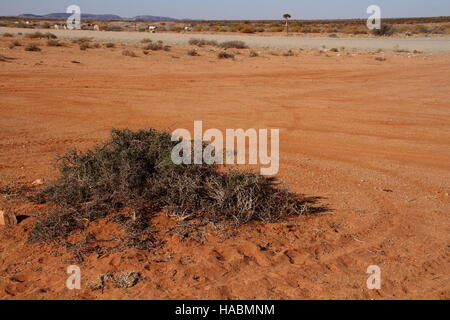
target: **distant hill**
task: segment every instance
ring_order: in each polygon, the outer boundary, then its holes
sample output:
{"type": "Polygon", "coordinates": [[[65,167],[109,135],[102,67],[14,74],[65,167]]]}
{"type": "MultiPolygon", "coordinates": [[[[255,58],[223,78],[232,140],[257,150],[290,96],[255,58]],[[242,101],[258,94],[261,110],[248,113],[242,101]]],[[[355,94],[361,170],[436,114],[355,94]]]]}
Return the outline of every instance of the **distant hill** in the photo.
{"type": "Polygon", "coordinates": [[[167,17],[154,16],[148,15],[140,15],[133,18],[131,19],[134,20],[145,21],[150,20],[154,21],[155,20],[176,20],[178,19],[167,17]]]}
{"type": "MultiPolygon", "coordinates": [[[[169,20],[178,20],[173,18],[147,15],[143,15],[137,16],[133,18],[124,18],[120,16],[116,15],[108,14],[82,14],[81,17],[82,19],[103,20],[135,20],[146,21],[169,20]]],[[[66,19],[72,14],[64,13],[50,13],[52,14],[41,15],[29,14],[24,14],[18,16],[24,18],[37,19],[66,19]]]]}

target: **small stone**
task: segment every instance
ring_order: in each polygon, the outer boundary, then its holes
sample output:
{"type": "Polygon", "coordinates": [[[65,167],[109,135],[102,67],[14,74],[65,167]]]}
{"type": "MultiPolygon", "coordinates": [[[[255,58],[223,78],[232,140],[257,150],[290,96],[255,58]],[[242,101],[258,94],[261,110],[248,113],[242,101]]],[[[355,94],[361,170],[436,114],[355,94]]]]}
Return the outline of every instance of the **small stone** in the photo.
{"type": "Polygon", "coordinates": [[[43,179],[38,179],[32,182],[33,187],[34,186],[39,186],[44,184],[44,183],[43,179]]]}
{"type": "Polygon", "coordinates": [[[16,225],[17,223],[17,219],[15,215],[15,214],[10,211],[6,210],[0,210],[0,225],[16,225]]]}

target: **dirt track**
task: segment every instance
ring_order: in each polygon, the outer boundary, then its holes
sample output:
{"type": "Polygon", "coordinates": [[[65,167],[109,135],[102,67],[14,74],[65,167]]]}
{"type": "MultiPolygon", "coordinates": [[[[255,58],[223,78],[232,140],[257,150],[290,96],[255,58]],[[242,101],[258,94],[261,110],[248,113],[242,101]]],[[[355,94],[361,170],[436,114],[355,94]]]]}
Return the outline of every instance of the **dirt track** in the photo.
{"type": "MultiPolygon", "coordinates": [[[[316,49],[324,47],[329,48],[339,48],[344,47],[348,49],[367,50],[397,50],[399,49],[412,51],[415,50],[427,52],[450,52],[450,38],[413,38],[409,39],[401,38],[341,38],[337,39],[333,38],[316,38],[293,36],[274,36],[242,35],[202,34],[188,33],[184,34],[178,33],[156,33],[156,34],[132,32],[111,32],[89,31],[73,30],[75,31],[63,30],[51,30],[51,32],[62,38],[91,37],[96,40],[101,41],[126,42],[137,42],[145,38],[150,38],[156,40],[161,40],[172,45],[186,45],[191,37],[218,41],[241,40],[251,47],[256,48],[273,48],[294,49],[299,48],[316,49]]],[[[37,31],[38,30],[32,29],[0,28],[0,33],[8,32],[15,33],[21,32],[25,34],[37,31]]],[[[41,29],[42,32],[48,32],[48,29],[41,29]]]]}
{"type": "MultiPolygon", "coordinates": [[[[107,137],[110,128],[192,128],[193,120],[203,120],[205,128],[281,128],[281,167],[279,178],[289,184],[292,190],[309,197],[320,197],[317,204],[327,206],[328,210],[320,215],[296,218],[273,224],[254,223],[239,230],[206,234],[204,239],[180,241],[179,235],[167,232],[165,247],[153,253],[131,250],[104,255],[92,255],[79,264],[82,271],[82,291],[68,291],[65,287],[67,265],[74,263],[72,255],[51,245],[29,244],[25,240],[35,218],[26,219],[15,228],[0,230],[0,299],[123,298],[140,299],[215,298],[230,299],[405,298],[450,299],[449,263],[450,163],[450,56],[446,54],[386,54],[387,62],[377,62],[372,55],[321,54],[305,51],[294,57],[274,56],[263,50],[257,58],[249,58],[245,49],[233,60],[218,60],[208,47],[199,49],[200,57],[186,56],[187,48],[174,48],[172,52],[156,52],[146,57],[134,48],[140,57],[132,58],[120,55],[123,48],[80,51],[78,47],[56,48],[43,47],[43,52],[25,52],[22,48],[6,49],[9,40],[1,39],[2,54],[16,59],[0,63],[0,174],[4,182],[22,181],[29,184],[36,178],[55,178],[52,160],[70,146],[86,148],[107,137]],[[113,271],[140,271],[144,278],[136,287],[129,289],[105,288],[104,293],[87,289],[87,283],[95,280],[99,274],[113,271]],[[382,269],[382,290],[368,290],[366,268],[376,264],[382,269]]],[[[2,200],[0,206],[7,206],[21,214],[37,215],[43,209],[33,204],[2,200]]],[[[108,238],[111,226],[93,222],[89,227],[101,238],[108,238]]],[[[161,230],[173,224],[173,220],[161,215],[156,222],[161,230]]]]}

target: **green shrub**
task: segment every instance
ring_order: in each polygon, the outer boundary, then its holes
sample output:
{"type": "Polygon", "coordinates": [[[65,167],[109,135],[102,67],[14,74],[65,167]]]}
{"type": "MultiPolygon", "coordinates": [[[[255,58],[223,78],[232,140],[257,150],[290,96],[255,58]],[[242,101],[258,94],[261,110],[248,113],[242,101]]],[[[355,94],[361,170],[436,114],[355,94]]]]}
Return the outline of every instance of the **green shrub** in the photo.
{"type": "Polygon", "coordinates": [[[72,231],[84,229],[86,221],[92,221],[109,216],[111,220],[125,228],[127,245],[144,249],[150,247],[155,242],[149,222],[154,213],[163,210],[168,214],[182,218],[189,217],[239,226],[253,220],[264,221],[276,221],[287,215],[297,215],[305,212],[305,201],[288,191],[286,187],[275,184],[274,178],[265,177],[254,173],[233,171],[223,172],[215,165],[176,165],[171,161],[172,148],[180,142],[171,140],[171,134],[150,129],[134,131],[113,129],[109,140],[89,150],[83,152],[71,150],[58,159],[57,167],[61,176],[35,195],[34,200],[40,203],[50,203],[54,209],[37,219],[29,236],[29,241],[46,241],[69,235],[72,231]],[[129,215],[119,214],[128,209],[129,215]]]}

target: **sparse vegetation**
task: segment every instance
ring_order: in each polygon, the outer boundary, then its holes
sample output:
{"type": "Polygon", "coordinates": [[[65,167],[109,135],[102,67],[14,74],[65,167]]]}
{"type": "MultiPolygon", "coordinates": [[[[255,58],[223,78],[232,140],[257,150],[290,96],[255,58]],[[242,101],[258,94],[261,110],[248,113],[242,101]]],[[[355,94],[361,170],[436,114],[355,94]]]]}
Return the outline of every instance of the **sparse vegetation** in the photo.
{"type": "Polygon", "coordinates": [[[124,50],[123,52],[122,50],[122,55],[132,57],[137,57],[136,53],[134,51],[128,50],[124,50]]]}
{"type": "Polygon", "coordinates": [[[25,51],[33,51],[37,52],[41,51],[41,49],[38,44],[34,43],[29,43],[29,44],[25,46],[25,51]]]}
{"type": "Polygon", "coordinates": [[[72,40],[72,43],[78,44],[89,43],[93,40],[90,38],[84,37],[80,37],[82,38],[79,38],[72,40]]]}
{"type": "Polygon", "coordinates": [[[200,47],[205,46],[217,46],[219,45],[217,41],[213,40],[197,39],[193,38],[189,40],[189,44],[191,45],[195,45],[200,47]]]}
{"type": "Polygon", "coordinates": [[[251,50],[249,54],[250,57],[258,57],[259,56],[258,52],[257,52],[253,50],[251,50]]]}
{"type": "Polygon", "coordinates": [[[371,30],[371,32],[373,35],[380,36],[390,36],[394,34],[395,30],[391,25],[384,23],[382,23],[380,27],[380,29],[375,29],[371,30]]]}
{"type": "Polygon", "coordinates": [[[171,159],[171,151],[178,141],[172,141],[170,134],[149,129],[135,131],[113,129],[109,140],[92,149],[83,152],[72,150],[59,158],[57,165],[61,176],[33,197],[36,202],[51,204],[51,211],[37,219],[29,236],[29,241],[47,241],[70,234],[76,230],[84,230],[86,222],[108,217],[110,221],[123,228],[126,234],[120,239],[125,246],[148,250],[155,246],[156,240],[150,221],[154,213],[163,210],[169,215],[183,219],[187,217],[235,226],[239,226],[253,220],[266,221],[276,221],[286,215],[298,215],[306,212],[305,202],[282,186],[276,184],[274,179],[247,172],[228,171],[222,172],[214,165],[175,165],[171,159]]]}
{"type": "Polygon", "coordinates": [[[90,43],[88,42],[82,42],[78,44],[80,45],[79,46],[80,50],[84,51],[90,48],[91,48],[90,43]]]}
{"type": "Polygon", "coordinates": [[[198,50],[192,49],[190,50],[188,50],[187,54],[190,56],[199,56],[199,55],[197,51],[198,50]]]}
{"type": "Polygon", "coordinates": [[[14,35],[10,33],[3,33],[3,35],[1,36],[6,37],[13,37],[14,35]]]}
{"type": "Polygon", "coordinates": [[[50,39],[48,40],[47,41],[47,46],[57,47],[61,47],[65,45],[57,40],[51,39],[50,39]]]}
{"type": "Polygon", "coordinates": [[[12,41],[8,47],[11,49],[16,48],[14,47],[22,46],[22,44],[17,40],[13,40],[15,41],[12,41]]]}
{"type": "Polygon", "coordinates": [[[25,35],[26,38],[33,39],[40,39],[44,38],[51,39],[57,39],[57,36],[49,32],[43,33],[39,32],[35,32],[33,33],[29,33],[25,35]]]}
{"type": "Polygon", "coordinates": [[[105,43],[105,47],[108,48],[115,48],[115,44],[110,42],[109,43],[105,43]]]}
{"type": "Polygon", "coordinates": [[[222,51],[218,53],[218,58],[221,59],[234,59],[235,57],[234,55],[225,51],[222,51]]]}
{"type": "Polygon", "coordinates": [[[244,43],[246,42],[240,41],[227,41],[220,44],[220,47],[226,49],[232,48],[239,49],[245,49],[249,47],[244,43]]]}
{"type": "Polygon", "coordinates": [[[163,45],[165,44],[161,41],[155,42],[150,41],[150,42],[146,44],[143,48],[144,50],[159,51],[159,50],[170,51],[171,47],[167,45],[163,45]]]}
{"type": "Polygon", "coordinates": [[[295,55],[293,51],[291,50],[289,50],[285,52],[284,51],[283,56],[284,56],[288,57],[293,56],[295,55]]]}

